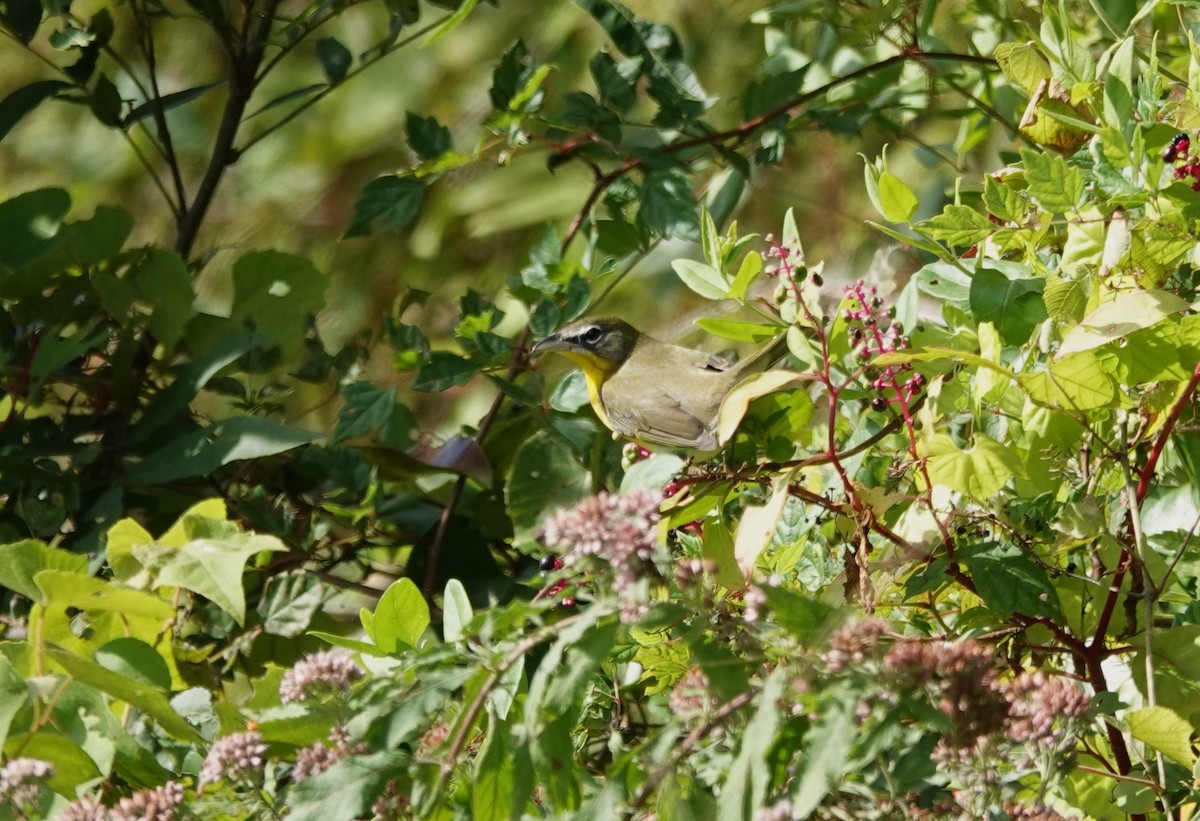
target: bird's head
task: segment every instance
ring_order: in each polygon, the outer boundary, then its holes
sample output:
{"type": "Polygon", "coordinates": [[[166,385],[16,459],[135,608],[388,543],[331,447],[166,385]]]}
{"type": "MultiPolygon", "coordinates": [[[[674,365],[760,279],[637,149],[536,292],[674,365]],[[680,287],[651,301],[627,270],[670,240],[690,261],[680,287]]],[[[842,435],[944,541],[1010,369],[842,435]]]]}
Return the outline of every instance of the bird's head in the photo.
{"type": "Polygon", "coordinates": [[[611,317],[593,317],[573,322],[535,344],[531,353],[538,354],[551,351],[559,352],[583,369],[590,382],[601,384],[624,363],[631,353],[641,335],[636,329],[622,320],[611,317]]]}

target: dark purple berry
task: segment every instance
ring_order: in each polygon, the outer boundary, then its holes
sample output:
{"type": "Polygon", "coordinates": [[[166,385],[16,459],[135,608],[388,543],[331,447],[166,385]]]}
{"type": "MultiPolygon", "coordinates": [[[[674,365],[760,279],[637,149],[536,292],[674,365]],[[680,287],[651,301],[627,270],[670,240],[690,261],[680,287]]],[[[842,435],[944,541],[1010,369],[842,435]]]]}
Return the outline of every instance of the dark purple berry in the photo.
{"type": "Polygon", "coordinates": [[[540,560],[539,567],[544,572],[549,572],[561,568],[561,561],[557,556],[551,555],[546,555],[540,560]]]}
{"type": "Polygon", "coordinates": [[[1187,155],[1190,145],[1190,141],[1188,136],[1182,132],[1174,136],[1162,155],[1164,162],[1173,163],[1181,156],[1187,155]]]}
{"type": "Polygon", "coordinates": [[[881,397],[874,397],[871,402],[870,405],[873,411],[878,412],[882,412],[886,410],[888,406],[887,401],[881,397]]]}

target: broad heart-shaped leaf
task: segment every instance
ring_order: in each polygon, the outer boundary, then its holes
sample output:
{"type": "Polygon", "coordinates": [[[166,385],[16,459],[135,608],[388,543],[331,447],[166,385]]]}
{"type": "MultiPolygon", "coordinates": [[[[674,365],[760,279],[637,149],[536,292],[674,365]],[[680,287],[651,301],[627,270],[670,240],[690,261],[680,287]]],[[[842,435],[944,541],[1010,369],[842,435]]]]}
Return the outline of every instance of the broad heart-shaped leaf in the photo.
{"type": "Polygon", "coordinates": [[[371,180],[364,188],[355,206],[355,212],[344,236],[348,238],[369,235],[377,230],[383,233],[399,232],[414,219],[419,211],[426,185],[416,178],[388,175],[371,180]]]}
{"type": "Polygon", "coordinates": [[[54,646],[48,646],[45,654],[74,678],[99,689],[116,699],[134,706],[152,718],[171,736],[190,743],[205,743],[197,731],[172,709],[166,695],[157,688],[107,669],[96,663],[54,646]]]}
{"type": "Polygon", "coordinates": [[[248,252],[233,264],[234,308],[230,319],[239,327],[249,322],[278,346],[285,359],[295,354],[304,342],[308,316],[317,314],[325,304],[324,294],[329,282],[307,258],[272,250],[248,252]]]}
{"type": "Polygon", "coordinates": [[[1061,607],[1055,588],[1043,568],[1018,550],[997,547],[965,556],[962,560],[975,584],[978,594],[988,608],[1005,618],[1017,613],[1037,617],[1062,619],[1061,607]]]}
{"type": "Polygon", "coordinates": [[[222,539],[198,539],[189,542],[174,552],[157,574],[156,584],[184,588],[207,598],[233,617],[240,626],[245,623],[245,600],[242,578],[243,570],[248,560],[265,551],[281,552],[288,550],[280,540],[272,536],[252,534],[241,534],[222,539]]]}
{"type": "Polygon", "coordinates": [[[373,626],[373,637],[377,646],[386,653],[393,653],[406,647],[415,649],[431,621],[429,606],[414,582],[405,576],[390,585],[381,597],[374,611],[373,626]]]}
{"type": "Polygon", "coordinates": [[[42,570],[35,580],[42,594],[37,597],[48,607],[57,605],[87,612],[113,612],[128,616],[145,616],[165,622],[175,616],[175,610],[171,603],[152,593],[107,580],[78,573],[60,570],[42,570]]]}
{"type": "Polygon", "coordinates": [[[972,314],[978,323],[992,322],[1008,345],[1020,345],[1028,340],[1036,326],[1048,317],[1041,293],[1046,281],[1039,279],[1011,279],[1000,271],[990,267],[985,267],[975,273],[971,282],[969,301],[972,314]]]}
{"type": "Polygon", "coordinates": [[[961,492],[979,502],[986,503],[1021,470],[1020,460],[1009,448],[981,433],[975,433],[973,446],[961,449],[948,434],[940,433],[934,436],[929,446],[927,466],[930,479],[933,483],[961,492]]]}
{"type": "MultiPolygon", "coordinates": [[[[36,260],[58,246],[64,239],[57,234],[57,227],[70,208],[71,201],[67,192],[61,189],[47,188],[22,194],[0,204],[0,271],[6,268],[12,270],[18,269],[36,260]]],[[[0,296],[4,295],[6,282],[0,277],[0,296]]]]}
{"type": "Polygon", "coordinates": [[[411,759],[411,753],[396,751],[383,751],[364,756],[354,756],[342,760],[324,772],[296,783],[288,790],[289,821],[350,821],[370,812],[370,808],[388,781],[404,771],[411,759]]]}
{"type": "Polygon", "coordinates": [[[370,382],[360,380],[345,386],[342,390],[344,403],[338,414],[338,419],[332,440],[334,444],[375,431],[382,430],[388,423],[396,406],[397,392],[396,387],[386,388],[377,386],[370,382]]]}
{"type": "Polygon", "coordinates": [[[222,466],[238,460],[259,458],[280,453],[310,442],[317,438],[315,434],[262,417],[240,417],[222,421],[179,438],[148,455],[125,474],[124,481],[130,484],[164,484],[185,478],[213,473],[222,466]]]}
{"type": "Polygon", "coordinates": [[[523,444],[514,457],[511,470],[505,489],[506,506],[513,521],[515,542],[528,541],[543,519],[560,509],[571,505],[592,494],[591,477],[569,444],[547,431],[540,431],[523,444]]]}
{"type": "Polygon", "coordinates": [[[1084,193],[1084,180],[1082,172],[1077,167],[1069,166],[1061,156],[1029,149],[1020,149],[1029,193],[1043,209],[1052,214],[1064,214],[1075,209],[1084,193]]]}
{"type": "Polygon", "coordinates": [[[1155,290],[1136,290],[1119,293],[1112,301],[1100,306],[1085,317],[1067,333],[1055,357],[1060,359],[1071,354],[1096,348],[1142,329],[1150,327],[1172,315],[1189,309],[1189,305],[1184,299],[1167,291],[1155,290]]]}
{"type": "Polygon", "coordinates": [[[1077,410],[1086,410],[1108,406],[1116,400],[1118,395],[1116,381],[1113,376],[1117,366],[1111,359],[1106,360],[1093,351],[1084,351],[1050,363],[1049,368],[1033,373],[1022,373],[1017,377],[1020,384],[1033,401],[1046,406],[1077,410]]]}
{"type": "Polygon", "coordinates": [[[1131,711],[1125,716],[1131,735],[1136,739],[1190,770],[1196,762],[1196,755],[1191,746],[1191,738],[1195,731],[1191,724],[1172,710],[1161,706],[1153,706],[1131,711]]]}
{"type": "Polygon", "coordinates": [[[33,601],[42,601],[42,594],[35,581],[35,575],[46,570],[59,570],[83,576],[87,573],[88,561],[86,557],[61,549],[50,547],[38,540],[26,540],[0,546],[0,587],[7,588],[33,601]]]}

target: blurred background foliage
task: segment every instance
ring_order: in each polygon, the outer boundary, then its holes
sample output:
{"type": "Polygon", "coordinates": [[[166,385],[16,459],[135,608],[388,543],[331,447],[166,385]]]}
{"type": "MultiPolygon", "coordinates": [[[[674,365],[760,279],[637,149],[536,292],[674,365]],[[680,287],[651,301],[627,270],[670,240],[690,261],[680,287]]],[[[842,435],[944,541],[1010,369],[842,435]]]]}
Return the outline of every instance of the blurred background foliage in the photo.
{"type": "MultiPolygon", "coordinates": [[[[571,90],[591,87],[587,61],[607,43],[604,31],[572,2],[481,5],[454,33],[425,48],[400,49],[264,139],[228,170],[197,246],[209,258],[200,281],[201,305],[227,312],[231,263],[246,249],[275,248],[309,257],[333,282],[321,321],[326,344],[333,347],[364,329],[378,328],[395,299],[414,288],[434,295],[403,315],[435,339],[447,336],[459,294],[469,287],[486,294],[497,292],[518,269],[547,223],[567,224],[587,196],[591,176],[577,163],[546,171],[551,146],[533,146],[502,167],[485,161],[451,172],[435,185],[414,224],[403,235],[342,239],[359,192],[369,179],[410,165],[415,158],[403,139],[406,111],[435,117],[450,129],[459,148],[490,138],[480,129],[492,67],[517,38],[554,69],[545,84],[546,110],[557,110],[571,90]]],[[[847,119],[827,131],[803,122],[781,164],[758,169],[736,215],[744,227],[765,232],[788,207],[794,207],[811,255],[850,275],[863,272],[875,264],[904,271],[904,259],[874,260],[878,250],[894,245],[864,224],[869,207],[861,181],[861,156],[875,156],[889,142],[891,163],[904,176],[924,180],[923,208],[935,214],[956,173],[997,165],[996,151],[979,150],[980,139],[1008,146],[1004,128],[988,131],[984,113],[945,117],[969,105],[965,98],[917,101],[911,111],[891,110],[885,120],[847,119]]],[[[778,48],[776,59],[799,65],[810,56],[835,67],[842,52],[853,68],[863,53],[848,35],[863,27],[860,16],[897,14],[906,4],[853,4],[826,25],[793,22],[770,26],[759,2],[695,3],[657,0],[628,4],[637,15],[672,25],[687,45],[686,57],[709,94],[719,100],[709,120],[718,129],[741,122],[741,91],[763,62],[765,48],[778,48]]],[[[22,123],[0,147],[0,190],[6,197],[44,185],[64,185],[72,194],[75,214],[88,214],[98,203],[122,204],[139,214],[133,242],[169,243],[173,225],[158,193],[117,132],[100,124],[85,106],[53,102],[22,123]]],[[[673,339],[687,333],[694,312],[705,308],[670,272],[669,260],[689,252],[678,240],[647,258],[602,307],[673,339]]],[[[205,22],[181,13],[158,30],[162,92],[171,93],[223,75],[221,51],[205,22]]],[[[1017,4],[996,3],[992,22],[976,17],[977,4],[941,3],[934,12],[947,46],[986,52],[1022,18],[1034,25],[1034,12],[1017,4]]],[[[207,160],[224,93],[217,89],[168,114],[184,167],[198,171],[207,160]]],[[[327,32],[356,53],[370,45],[388,24],[382,4],[362,4],[329,23],[327,32]]],[[[322,79],[314,44],[310,41],[285,61],[256,100],[260,103],[322,79]]],[[[31,53],[11,45],[0,50],[0,95],[44,76],[45,68],[31,53]]],[[[250,120],[245,130],[253,139],[277,119],[273,110],[250,120]]],[[[292,397],[289,413],[303,414],[316,396],[292,397]]],[[[104,4],[75,3],[72,10],[84,20],[104,4]]],[[[337,407],[326,405],[312,424],[329,424],[337,407]]],[[[121,26],[115,48],[126,51],[131,30],[121,26]]],[[[397,379],[385,362],[371,377],[397,379]]],[[[522,321],[518,310],[504,327],[511,331],[522,321]]],[[[1004,111],[1013,117],[1016,99],[1004,111]]]]}

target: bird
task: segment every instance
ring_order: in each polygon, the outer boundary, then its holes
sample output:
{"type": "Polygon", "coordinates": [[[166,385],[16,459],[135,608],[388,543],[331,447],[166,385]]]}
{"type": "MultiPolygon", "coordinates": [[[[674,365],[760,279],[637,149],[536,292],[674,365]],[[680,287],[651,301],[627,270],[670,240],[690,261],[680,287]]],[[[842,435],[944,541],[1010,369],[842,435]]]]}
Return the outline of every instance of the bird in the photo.
{"type": "Polygon", "coordinates": [[[641,332],[623,320],[608,315],[576,320],[534,344],[531,355],[557,351],[583,370],[590,402],[601,422],[614,433],[651,449],[665,448],[697,455],[718,453],[721,447],[716,430],[722,402],[741,379],[768,366],[787,342],[782,335],[736,364],[720,356],[666,343],[641,332]]]}

